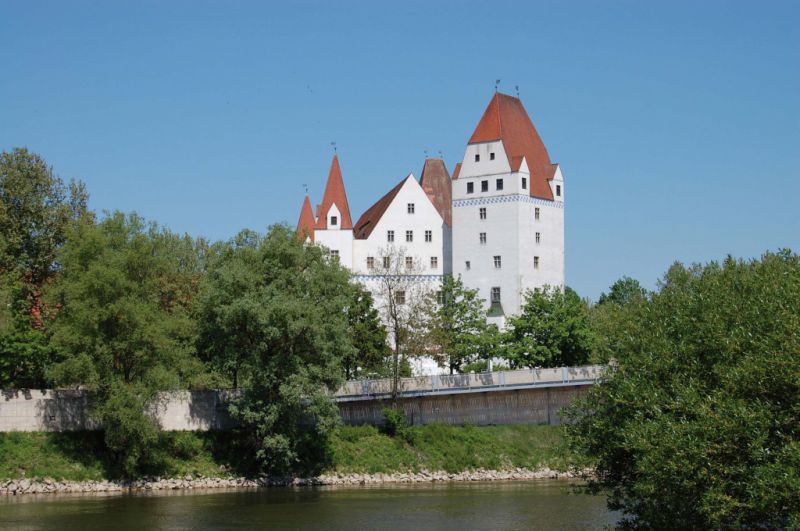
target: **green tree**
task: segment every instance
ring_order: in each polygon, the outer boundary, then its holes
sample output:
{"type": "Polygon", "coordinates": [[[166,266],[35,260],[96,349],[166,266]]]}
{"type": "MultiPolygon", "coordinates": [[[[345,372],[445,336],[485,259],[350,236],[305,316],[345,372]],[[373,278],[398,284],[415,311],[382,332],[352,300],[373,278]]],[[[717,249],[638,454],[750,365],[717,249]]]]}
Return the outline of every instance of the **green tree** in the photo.
{"type": "Polygon", "coordinates": [[[264,470],[274,473],[315,472],[330,459],[329,435],[339,421],[338,409],[332,395],[343,382],[341,361],[355,354],[348,326],[348,308],[352,301],[349,273],[315,246],[304,246],[289,227],[279,225],[271,228],[265,238],[251,232],[243,232],[218,251],[218,256],[211,261],[199,301],[201,347],[207,356],[220,360],[235,359],[235,370],[248,375],[242,397],[231,407],[231,412],[241,423],[264,470]]]}
{"type": "Polygon", "coordinates": [[[388,345],[385,327],[381,324],[379,313],[374,307],[373,299],[371,293],[358,284],[353,284],[350,291],[350,300],[347,307],[348,329],[351,343],[354,347],[352,354],[343,356],[342,363],[345,379],[352,379],[360,377],[384,377],[389,375],[391,350],[388,345]]]}
{"type": "Polygon", "coordinates": [[[450,374],[461,371],[464,366],[477,360],[481,353],[481,340],[487,326],[486,319],[485,301],[478,296],[478,290],[466,288],[460,279],[447,274],[443,279],[441,289],[437,294],[432,292],[428,294],[431,317],[428,321],[429,331],[426,339],[433,348],[432,353],[439,363],[449,369],[450,374]]]}
{"type": "Polygon", "coordinates": [[[189,315],[187,289],[176,289],[176,279],[189,274],[185,269],[190,268],[176,251],[176,246],[192,243],[146,222],[137,216],[114,213],[98,224],[87,222],[74,225],[59,255],[60,274],[51,294],[52,302],[59,310],[52,324],[52,344],[63,357],[49,372],[55,384],[81,386],[95,391],[93,414],[103,427],[106,444],[114,453],[124,473],[131,475],[152,463],[153,433],[159,432],[156,422],[147,412],[158,391],[182,388],[202,367],[193,355],[194,327],[189,315]]]}
{"type": "Polygon", "coordinates": [[[589,320],[595,339],[590,359],[591,363],[606,363],[615,358],[616,354],[625,338],[625,327],[620,326],[620,322],[629,318],[629,314],[646,301],[648,293],[636,280],[628,277],[622,277],[611,286],[608,294],[603,293],[598,302],[589,308],[589,320]]]}
{"type": "Polygon", "coordinates": [[[609,294],[602,293],[598,301],[598,305],[602,305],[612,303],[618,306],[622,307],[646,297],[647,292],[636,279],[624,276],[610,286],[609,294]]]}
{"type": "Polygon", "coordinates": [[[44,387],[46,370],[53,358],[53,350],[48,347],[43,317],[42,290],[53,278],[56,267],[56,254],[64,243],[70,224],[88,214],[86,209],[87,195],[81,183],[72,182],[67,186],[55,175],[42,158],[24,148],[17,148],[9,152],[0,153],[0,300],[0,387],[44,387]]]}
{"type": "Polygon", "coordinates": [[[623,529],[787,529],[800,527],[800,337],[800,256],[784,251],[747,262],[733,259],[688,267],[675,263],[666,274],[657,291],[617,322],[621,330],[615,369],[571,408],[568,435],[574,449],[593,461],[597,473],[590,489],[608,492],[610,508],[624,511],[623,529]]]}
{"type": "Polygon", "coordinates": [[[589,325],[587,304],[570,287],[563,290],[546,286],[544,289],[526,292],[521,315],[509,317],[505,340],[508,359],[514,368],[541,366],[545,367],[572,366],[584,364],[588,361],[593,341],[593,335],[589,325]]]}

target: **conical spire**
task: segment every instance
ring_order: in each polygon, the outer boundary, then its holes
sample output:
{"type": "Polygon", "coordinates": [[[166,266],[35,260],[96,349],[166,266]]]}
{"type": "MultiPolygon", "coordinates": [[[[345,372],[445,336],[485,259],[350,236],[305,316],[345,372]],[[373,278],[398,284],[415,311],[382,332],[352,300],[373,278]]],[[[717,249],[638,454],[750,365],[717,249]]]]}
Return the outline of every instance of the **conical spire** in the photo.
{"type": "Polygon", "coordinates": [[[551,180],[555,172],[555,165],[551,163],[547,150],[519,98],[500,93],[495,93],[468,143],[470,144],[502,140],[512,171],[518,171],[524,158],[528,166],[531,177],[530,192],[532,196],[553,200],[552,192],[547,181],[551,180]]]}
{"type": "Polygon", "coordinates": [[[316,230],[327,230],[328,213],[332,205],[336,205],[340,213],[341,218],[340,223],[340,229],[352,229],[352,222],[341,171],[338,159],[338,155],[334,154],[322,202],[318,207],[317,213],[316,230]]]}
{"type": "Polygon", "coordinates": [[[309,196],[306,194],[302,207],[296,231],[299,237],[303,242],[307,236],[313,243],[314,239],[314,232],[315,220],[312,209],[309,196]]]}

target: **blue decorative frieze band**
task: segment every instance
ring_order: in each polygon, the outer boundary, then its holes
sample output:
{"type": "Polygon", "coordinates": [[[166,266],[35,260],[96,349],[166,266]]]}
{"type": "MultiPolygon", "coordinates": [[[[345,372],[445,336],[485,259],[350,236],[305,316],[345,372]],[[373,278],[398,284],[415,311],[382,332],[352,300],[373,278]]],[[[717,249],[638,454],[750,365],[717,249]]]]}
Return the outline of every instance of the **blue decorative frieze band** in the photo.
{"type": "Polygon", "coordinates": [[[373,282],[378,281],[384,278],[399,279],[409,282],[441,282],[443,275],[420,274],[416,275],[367,275],[359,274],[351,276],[353,279],[360,282],[373,282]]]}
{"type": "Polygon", "coordinates": [[[528,195],[518,194],[458,200],[453,201],[453,208],[468,206],[485,205],[507,203],[520,202],[544,206],[549,206],[559,208],[564,208],[564,201],[553,201],[532,197],[528,195]]]}

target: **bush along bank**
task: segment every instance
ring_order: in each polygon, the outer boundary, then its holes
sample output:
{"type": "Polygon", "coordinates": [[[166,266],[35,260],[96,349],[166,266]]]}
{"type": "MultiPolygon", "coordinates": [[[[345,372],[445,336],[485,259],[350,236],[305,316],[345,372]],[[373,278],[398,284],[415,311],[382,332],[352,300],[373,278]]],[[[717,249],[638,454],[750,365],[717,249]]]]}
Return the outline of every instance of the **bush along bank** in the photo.
{"type": "Polygon", "coordinates": [[[550,426],[506,426],[488,427],[431,425],[412,428],[404,427],[392,437],[371,426],[339,427],[330,441],[331,464],[320,474],[310,477],[269,477],[256,475],[234,434],[230,432],[166,432],[161,443],[162,461],[153,464],[151,474],[131,479],[122,477],[114,470],[112,458],[104,454],[99,434],[90,432],[63,434],[49,433],[0,433],[0,494],[79,492],[115,492],[131,490],[234,488],[287,485],[365,485],[454,481],[529,480],[547,478],[576,478],[587,471],[565,451],[559,428],[550,426]]]}

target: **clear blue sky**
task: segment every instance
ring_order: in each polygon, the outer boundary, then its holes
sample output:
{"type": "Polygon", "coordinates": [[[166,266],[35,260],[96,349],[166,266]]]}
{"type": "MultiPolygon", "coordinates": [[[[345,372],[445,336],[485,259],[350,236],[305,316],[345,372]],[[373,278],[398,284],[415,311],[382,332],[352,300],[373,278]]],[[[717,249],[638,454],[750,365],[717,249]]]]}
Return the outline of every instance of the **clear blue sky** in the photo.
{"type": "Polygon", "coordinates": [[[651,288],[673,260],[692,262],[734,256],[751,257],[782,247],[800,248],[800,2],[519,2],[316,2],[93,2],[0,0],[0,150],[24,145],[44,156],[60,176],[86,181],[94,210],[133,210],[176,231],[227,240],[241,228],[263,229],[280,220],[296,223],[306,183],[316,203],[321,197],[331,157],[330,141],[337,141],[351,208],[355,218],[410,171],[419,176],[425,152],[443,152],[449,169],[456,163],[493,92],[494,79],[501,78],[500,89],[513,94],[515,84],[554,161],[561,163],[567,184],[566,281],[582,295],[595,298],[621,275],[633,276],[651,288]]]}

